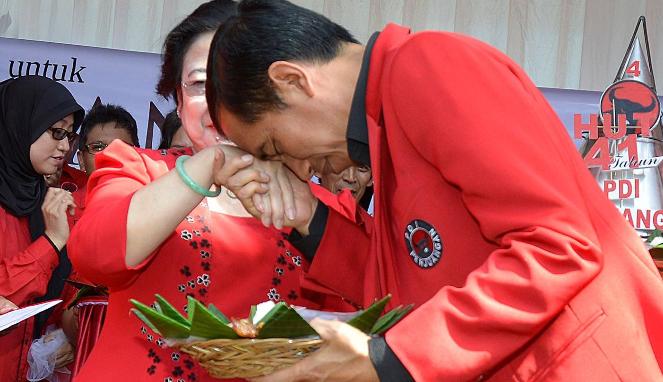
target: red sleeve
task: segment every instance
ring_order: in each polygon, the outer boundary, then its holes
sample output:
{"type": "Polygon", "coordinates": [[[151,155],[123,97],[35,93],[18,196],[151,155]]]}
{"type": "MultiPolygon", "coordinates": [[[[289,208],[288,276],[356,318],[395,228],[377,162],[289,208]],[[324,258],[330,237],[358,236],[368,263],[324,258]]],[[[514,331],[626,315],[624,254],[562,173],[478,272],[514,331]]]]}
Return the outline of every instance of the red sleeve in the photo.
{"type": "Polygon", "coordinates": [[[98,285],[104,285],[112,289],[120,289],[125,287],[138,277],[150,260],[151,256],[135,267],[127,267],[125,262],[127,233],[127,215],[131,199],[136,191],[168,171],[169,166],[166,161],[173,159],[170,155],[164,156],[162,160],[154,160],[147,151],[140,151],[117,140],[95,157],[97,170],[92,174],[88,182],[85,212],[74,228],[68,244],[68,253],[75,268],[83,277],[98,285]]]}
{"type": "Polygon", "coordinates": [[[373,225],[372,217],[362,209],[358,207],[350,192],[346,191],[336,195],[316,184],[311,184],[311,188],[315,196],[322,202],[329,207],[328,217],[323,236],[312,263],[306,270],[302,283],[302,287],[321,293],[336,295],[356,306],[360,306],[363,300],[364,272],[357,272],[358,269],[365,269],[368,258],[370,242],[370,236],[373,225]]]}
{"type": "Polygon", "coordinates": [[[30,303],[33,298],[40,296],[44,294],[52,273],[55,268],[59,263],[58,256],[54,248],[45,237],[41,236],[24,250],[19,252],[12,256],[6,257],[0,260],[0,296],[4,296],[19,307],[30,303]]]}
{"type": "Polygon", "coordinates": [[[414,35],[395,55],[386,77],[389,89],[384,96],[385,113],[390,113],[417,151],[439,170],[441,178],[459,189],[465,206],[479,224],[483,238],[500,247],[488,255],[483,265],[469,274],[463,288],[445,287],[386,334],[387,342],[416,380],[447,381],[474,380],[481,374],[491,369],[533,338],[581,290],[597,275],[602,266],[602,254],[576,178],[584,168],[563,126],[541,95],[522,70],[497,50],[470,38],[452,34],[427,32],[414,35]]]}

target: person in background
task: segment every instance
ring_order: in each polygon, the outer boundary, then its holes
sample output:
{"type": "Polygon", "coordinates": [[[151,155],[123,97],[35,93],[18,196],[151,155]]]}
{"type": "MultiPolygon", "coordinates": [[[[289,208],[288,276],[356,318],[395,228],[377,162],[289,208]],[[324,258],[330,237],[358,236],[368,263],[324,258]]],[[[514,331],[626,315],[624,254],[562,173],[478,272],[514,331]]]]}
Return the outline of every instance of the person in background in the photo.
{"type": "Polygon", "coordinates": [[[188,148],[194,146],[182,126],[181,120],[177,114],[177,110],[173,110],[166,115],[162,128],[161,126],[161,141],[158,149],[181,148],[188,148]]]}
{"type": "Polygon", "coordinates": [[[138,147],[139,143],[137,124],[132,115],[123,107],[110,104],[100,104],[90,109],[82,122],[77,154],[80,170],[67,165],[63,173],[67,174],[66,178],[71,180],[65,180],[63,175],[59,186],[71,191],[77,206],[74,215],[70,218],[72,226],[79,220],[85,209],[87,187],[87,178],[95,171],[95,156],[106,148],[112,142],[117,139],[130,145],[138,147]],[[82,175],[87,176],[82,179],[82,175]]]}
{"type": "Polygon", "coordinates": [[[368,211],[373,194],[372,190],[373,184],[372,172],[369,166],[365,165],[360,166],[350,166],[338,174],[331,172],[324,174],[316,172],[315,174],[320,180],[321,185],[333,193],[337,194],[347,189],[352,195],[360,206],[368,211]]]}
{"type": "Polygon", "coordinates": [[[81,131],[77,155],[79,160],[81,170],[85,172],[88,177],[95,171],[95,156],[102,151],[116,139],[120,140],[131,146],[140,147],[137,124],[134,118],[127,110],[120,106],[109,104],[99,104],[91,109],[87,114],[81,126],[81,131]]]}
{"type": "MultiPolygon", "coordinates": [[[[55,174],[63,164],[65,156],[76,136],[75,132],[83,119],[84,112],[66,88],[58,82],[39,76],[25,76],[0,82],[0,156],[2,164],[0,169],[0,238],[0,294],[20,308],[40,301],[58,298],[63,290],[65,278],[69,276],[71,265],[64,248],[69,236],[69,226],[67,220],[67,211],[76,206],[71,193],[61,189],[47,187],[43,175],[55,174]]],[[[0,381],[24,381],[27,371],[26,355],[33,338],[40,336],[51,311],[47,311],[23,322],[0,339],[0,381]]]]}
{"type": "MultiPolygon", "coordinates": [[[[305,188],[311,169],[324,174],[359,164],[372,166],[376,195],[374,219],[360,211],[342,216],[317,204],[315,215],[327,213],[317,232],[310,208],[296,213],[287,223],[318,240],[307,276],[364,306],[387,293],[392,293],[391,305],[414,303],[416,308],[382,337],[370,337],[342,322],[322,321],[312,323],[326,341],[323,348],[289,368],[256,380],[307,381],[322,378],[328,381],[662,381],[663,345],[663,282],[640,238],[596,184],[556,114],[523,70],[503,53],[470,37],[448,32],[413,32],[391,23],[361,46],[346,29],[316,13],[283,0],[242,0],[237,14],[218,29],[209,54],[207,98],[212,120],[241,148],[258,157],[284,161],[301,180],[293,187],[298,205],[310,205],[314,200],[305,188]]],[[[235,192],[261,220],[268,209],[255,207],[252,192],[235,192]]]]}
{"type": "Polygon", "coordinates": [[[154,294],[160,294],[181,311],[186,310],[187,296],[192,296],[206,304],[212,302],[228,316],[245,317],[251,305],[268,300],[316,308],[321,307],[318,298],[300,291],[301,267],[306,265],[300,253],[286,241],[288,231],[264,227],[248,213],[234,195],[218,187],[226,181],[223,167],[230,162],[251,163],[252,158],[233,146],[219,144],[219,135],[210,120],[205,97],[207,55],[214,31],[235,11],[235,2],[227,0],[215,0],[203,4],[171,31],[164,42],[162,76],[157,88],[159,94],[175,98],[184,129],[193,144],[193,149],[144,150],[116,141],[96,156],[98,169],[90,177],[86,212],[72,234],[71,245],[73,262],[80,273],[94,283],[106,285],[110,290],[109,306],[102,335],[87,361],[76,378],[77,382],[185,380],[198,382],[214,380],[186,355],[165,346],[164,339],[151,331],[137,318],[130,314],[130,298],[147,303],[154,301],[154,294]],[[215,192],[209,192],[213,182],[215,192]]]}

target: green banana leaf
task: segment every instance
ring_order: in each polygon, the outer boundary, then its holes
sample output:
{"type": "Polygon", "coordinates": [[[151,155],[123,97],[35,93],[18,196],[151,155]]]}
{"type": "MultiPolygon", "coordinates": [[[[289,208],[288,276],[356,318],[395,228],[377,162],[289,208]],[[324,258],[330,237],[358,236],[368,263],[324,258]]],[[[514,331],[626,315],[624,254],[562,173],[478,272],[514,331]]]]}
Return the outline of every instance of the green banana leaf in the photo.
{"type": "Polygon", "coordinates": [[[157,311],[170,318],[186,326],[190,326],[190,322],[177,310],[166,300],[160,295],[155,294],[157,311]]]}
{"type": "Polygon", "coordinates": [[[258,338],[295,338],[309,336],[318,334],[295,310],[283,302],[279,302],[257,323],[258,327],[263,326],[259,330],[258,338]]]}
{"type": "Polygon", "coordinates": [[[239,337],[231,327],[225,323],[218,317],[207,309],[204,305],[195,299],[189,296],[188,299],[188,309],[189,321],[191,324],[190,336],[194,336],[209,339],[217,339],[221,338],[226,339],[235,339],[239,337]]]}
{"type": "Polygon", "coordinates": [[[136,309],[132,309],[133,313],[154,331],[164,337],[171,338],[185,338],[189,336],[190,331],[190,327],[179,322],[131,298],[130,301],[136,309]]]}
{"type": "Polygon", "coordinates": [[[210,303],[207,309],[224,323],[229,324],[230,322],[228,318],[217,308],[214,304],[210,303]]]}
{"type": "Polygon", "coordinates": [[[375,324],[372,328],[370,332],[371,335],[381,335],[398,322],[406,315],[411,311],[414,305],[411,304],[404,307],[402,306],[393,309],[378,319],[375,324]]]}
{"type": "Polygon", "coordinates": [[[379,300],[375,302],[369,307],[346,323],[360,330],[365,333],[369,333],[378,320],[382,313],[385,307],[391,298],[390,294],[379,300]]]}
{"type": "MultiPolygon", "coordinates": [[[[168,338],[186,338],[190,336],[212,339],[235,339],[240,338],[232,328],[227,317],[215,306],[211,304],[207,307],[192,297],[188,297],[187,308],[188,318],[183,315],[160,295],[156,295],[156,310],[133,299],[129,300],[135,308],[131,311],[156,333],[168,338]]],[[[281,301],[273,307],[256,325],[260,328],[258,332],[258,338],[294,338],[319,335],[292,307],[281,301]]],[[[388,295],[373,304],[347,323],[368,334],[378,335],[383,333],[401,319],[412,309],[412,305],[396,307],[381,317],[383,311],[392,295],[388,295]]],[[[256,312],[256,307],[252,305],[250,317],[254,316],[256,312]]]]}
{"type": "Polygon", "coordinates": [[[249,321],[253,322],[253,320],[257,311],[257,305],[252,305],[250,308],[249,318],[248,316],[249,321]]]}

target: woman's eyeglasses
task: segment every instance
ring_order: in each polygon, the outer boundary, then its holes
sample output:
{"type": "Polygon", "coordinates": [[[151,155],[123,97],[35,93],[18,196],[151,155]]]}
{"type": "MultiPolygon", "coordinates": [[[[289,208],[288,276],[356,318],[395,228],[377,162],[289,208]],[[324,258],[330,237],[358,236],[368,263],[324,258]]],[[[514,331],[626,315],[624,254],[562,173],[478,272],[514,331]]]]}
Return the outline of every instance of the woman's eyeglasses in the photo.
{"type": "Polygon", "coordinates": [[[84,146],[86,151],[93,155],[94,155],[102,151],[107,147],[108,147],[108,144],[99,141],[95,141],[84,146]]]}
{"type": "Polygon", "coordinates": [[[60,128],[51,127],[48,129],[52,132],[52,137],[56,140],[63,140],[65,137],[68,138],[69,142],[73,142],[76,138],[78,135],[77,133],[68,131],[68,130],[60,128]]]}
{"type": "Polygon", "coordinates": [[[188,82],[182,81],[182,86],[184,93],[190,97],[196,97],[205,95],[205,81],[196,81],[188,82]]]}

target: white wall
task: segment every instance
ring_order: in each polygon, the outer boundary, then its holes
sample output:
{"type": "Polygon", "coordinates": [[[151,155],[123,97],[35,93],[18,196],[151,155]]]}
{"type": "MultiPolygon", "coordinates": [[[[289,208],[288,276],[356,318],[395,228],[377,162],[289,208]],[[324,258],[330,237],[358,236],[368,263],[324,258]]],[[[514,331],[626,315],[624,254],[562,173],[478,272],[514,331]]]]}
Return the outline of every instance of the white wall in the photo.
{"type": "MultiPolygon", "coordinates": [[[[663,0],[293,0],[298,4],[322,13],[346,27],[362,41],[366,40],[372,31],[380,29],[389,21],[410,25],[414,30],[437,29],[460,32],[474,36],[499,48],[517,61],[530,75],[539,86],[594,90],[602,90],[613,80],[639,15],[647,15],[654,71],[663,77],[663,0]]],[[[164,37],[174,25],[203,1],[199,0],[0,0],[0,36],[150,52],[159,52],[164,37]]]]}

